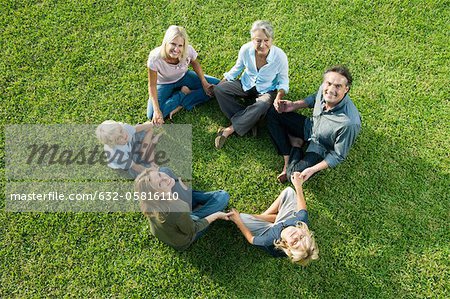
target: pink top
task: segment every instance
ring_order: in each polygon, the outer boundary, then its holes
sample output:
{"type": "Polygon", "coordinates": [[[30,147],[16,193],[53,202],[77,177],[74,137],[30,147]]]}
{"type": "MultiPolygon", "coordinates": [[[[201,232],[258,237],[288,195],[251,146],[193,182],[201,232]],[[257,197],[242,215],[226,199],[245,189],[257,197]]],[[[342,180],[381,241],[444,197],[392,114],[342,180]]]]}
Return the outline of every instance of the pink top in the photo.
{"type": "Polygon", "coordinates": [[[171,64],[167,62],[159,56],[160,51],[160,47],[156,48],[150,52],[147,64],[148,68],[158,73],[157,84],[168,84],[176,82],[182,78],[188,70],[191,61],[195,61],[198,55],[192,46],[189,45],[187,51],[187,57],[185,61],[181,61],[177,64],[171,64]]]}

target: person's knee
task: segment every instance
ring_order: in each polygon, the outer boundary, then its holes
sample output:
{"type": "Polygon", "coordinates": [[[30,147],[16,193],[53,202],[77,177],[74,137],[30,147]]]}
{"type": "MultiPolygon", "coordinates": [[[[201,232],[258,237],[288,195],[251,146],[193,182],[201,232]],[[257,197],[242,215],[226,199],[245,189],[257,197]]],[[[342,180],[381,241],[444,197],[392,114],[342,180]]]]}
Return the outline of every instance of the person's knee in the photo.
{"type": "Polygon", "coordinates": [[[224,84],[226,83],[221,83],[219,84],[214,86],[214,93],[217,97],[217,95],[221,95],[224,94],[224,84]]]}
{"type": "Polygon", "coordinates": [[[205,79],[206,79],[208,83],[215,85],[217,85],[220,81],[220,80],[214,77],[206,76],[205,75],[205,79]]]}
{"type": "Polygon", "coordinates": [[[296,147],[301,148],[303,146],[304,142],[304,140],[302,138],[293,136],[289,134],[288,135],[288,136],[290,143],[292,147],[296,147]]]}
{"type": "Polygon", "coordinates": [[[233,86],[234,82],[232,81],[226,81],[219,83],[220,84],[214,86],[214,93],[217,94],[217,93],[220,95],[234,95],[234,88],[233,86]]]}
{"type": "Polygon", "coordinates": [[[216,199],[220,205],[224,208],[228,205],[230,196],[229,193],[223,190],[218,190],[217,193],[216,199]]]}
{"type": "Polygon", "coordinates": [[[254,104],[257,110],[260,114],[265,114],[267,111],[272,105],[270,103],[262,101],[259,101],[255,103],[254,104]]]}

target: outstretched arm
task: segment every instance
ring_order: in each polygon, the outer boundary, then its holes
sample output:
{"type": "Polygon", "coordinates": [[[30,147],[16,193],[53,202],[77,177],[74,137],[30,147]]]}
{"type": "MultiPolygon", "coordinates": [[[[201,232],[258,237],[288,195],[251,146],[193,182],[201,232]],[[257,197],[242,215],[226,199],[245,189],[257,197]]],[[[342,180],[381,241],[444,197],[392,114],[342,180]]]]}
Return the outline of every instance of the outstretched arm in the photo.
{"type": "Polygon", "coordinates": [[[209,222],[207,223],[211,223],[218,219],[227,220],[229,220],[229,218],[232,214],[232,212],[225,213],[218,211],[220,212],[216,212],[204,218],[209,222]]]}
{"type": "Polygon", "coordinates": [[[287,100],[281,100],[277,101],[274,101],[274,106],[278,113],[287,112],[289,112],[294,111],[298,109],[307,108],[309,107],[307,103],[303,100],[299,100],[294,102],[287,100]]]}
{"type": "Polygon", "coordinates": [[[249,243],[253,245],[253,241],[254,237],[250,231],[241,220],[239,212],[235,209],[233,208],[231,211],[230,220],[232,220],[236,225],[249,243]]]}
{"type": "Polygon", "coordinates": [[[307,208],[302,187],[302,185],[304,181],[300,172],[294,172],[291,177],[291,180],[295,188],[296,193],[297,205],[297,211],[304,210],[308,209],[307,208]]]}
{"type": "Polygon", "coordinates": [[[200,64],[197,59],[190,62],[193,69],[199,78],[201,82],[203,88],[205,92],[208,96],[212,96],[212,91],[213,85],[207,82],[207,80],[206,80],[202,69],[200,64]]]}
{"type": "Polygon", "coordinates": [[[150,69],[148,69],[148,86],[149,98],[151,99],[154,109],[154,111],[152,119],[152,123],[157,125],[162,124],[164,123],[164,119],[161,111],[159,105],[157,91],[157,72],[150,69]]]}
{"type": "Polygon", "coordinates": [[[324,160],[315,165],[307,168],[302,171],[301,174],[303,181],[306,181],[314,174],[329,167],[326,161],[324,160]]]}

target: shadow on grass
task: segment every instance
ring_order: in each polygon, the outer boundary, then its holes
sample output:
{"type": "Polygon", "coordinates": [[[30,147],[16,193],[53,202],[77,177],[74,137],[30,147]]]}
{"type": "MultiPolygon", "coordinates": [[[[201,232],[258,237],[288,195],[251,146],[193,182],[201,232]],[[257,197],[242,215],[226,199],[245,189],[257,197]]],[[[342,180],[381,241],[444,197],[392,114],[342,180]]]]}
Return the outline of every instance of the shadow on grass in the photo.
{"type": "MultiPolygon", "coordinates": [[[[305,268],[292,264],[285,259],[273,259],[261,251],[250,246],[231,223],[215,223],[206,236],[184,255],[188,261],[210,276],[214,281],[239,297],[295,297],[301,294],[313,296],[344,297],[350,294],[357,297],[425,296],[443,294],[445,287],[445,279],[440,272],[449,270],[444,266],[448,251],[447,212],[449,207],[446,188],[449,181],[448,173],[438,167],[439,163],[427,161],[413,148],[365,127],[346,161],[336,169],[325,171],[307,183],[305,187],[312,226],[319,245],[321,259],[305,268]]],[[[266,131],[255,141],[245,137],[230,141],[222,151],[204,150],[205,140],[213,140],[214,136],[200,128],[199,145],[194,145],[194,153],[200,151],[202,155],[193,159],[202,173],[193,179],[201,186],[214,185],[229,191],[232,196],[231,204],[246,212],[262,212],[284,187],[272,183],[277,167],[281,165],[281,158],[277,157],[266,131]],[[234,174],[229,177],[222,175],[227,170],[234,174]],[[249,143],[254,147],[250,148],[242,143],[249,143]],[[260,156],[267,161],[259,161],[260,156]]],[[[211,117],[211,124],[217,123],[217,117],[211,117]]],[[[194,125],[194,136],[198,135],[194,125]]]]}

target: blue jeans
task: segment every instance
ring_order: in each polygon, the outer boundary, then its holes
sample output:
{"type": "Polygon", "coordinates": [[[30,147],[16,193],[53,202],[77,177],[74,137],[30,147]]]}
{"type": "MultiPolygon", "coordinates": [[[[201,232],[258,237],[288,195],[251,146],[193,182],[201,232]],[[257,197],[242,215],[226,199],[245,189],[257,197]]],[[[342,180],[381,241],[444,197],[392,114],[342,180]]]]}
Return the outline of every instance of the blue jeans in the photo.
{"type": "MultiPolygon", "coordinates": [[[[174,83],[166,84],[158,84],[157,87],[158,100],[159,106],[164,118],[168,116],[176,107],[181,106],[187,110],[192,110],[193,107],[201,103],[208,101],[210,97],[204,92],[200,79],[194,71],[189,70],[180,80],[174,83]],[[191,90],[190,94],[186,95],[180,91],[182,86],[186,86],[191,90]]],[[[149,98],[147,108],[147,116],[150,120],[153,117],[154,109],[152,101],[149,98]]],[[[205,75],[207,82],[215,85],[219,83],[220,79],[205,75]]]]}
{"type": "MultiPolygon", "coordinates": [[[[206,192],[192,190],[192,203],[193,211],[190,216],[194,219],[200,219],[208,216],[216,212],[224,210],[227,206],[229,201],[229,195],[226,191],[222,190],[206,192]],[[197,205],[202,205],[200,208],[196,209],[197,205]]],[[[194,240],[196,240],[203,236],[206,232],[207,228],[197,233],[194,240]]]]}

